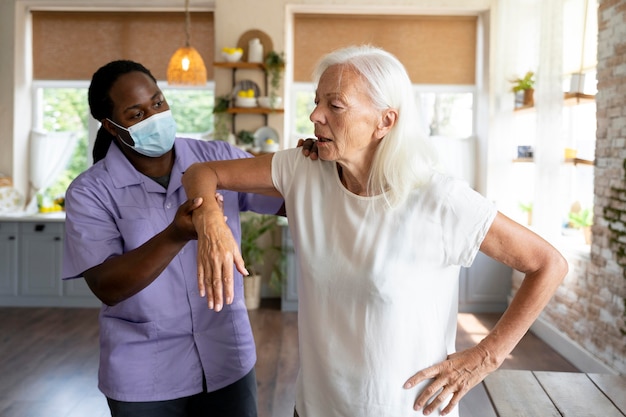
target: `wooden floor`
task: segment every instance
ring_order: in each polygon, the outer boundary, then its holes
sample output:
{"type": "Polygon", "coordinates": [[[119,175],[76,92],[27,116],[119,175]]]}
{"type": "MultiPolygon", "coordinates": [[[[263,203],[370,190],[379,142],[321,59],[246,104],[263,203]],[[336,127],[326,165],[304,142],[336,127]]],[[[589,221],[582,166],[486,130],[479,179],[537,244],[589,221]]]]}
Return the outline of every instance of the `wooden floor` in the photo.
{"type": "MultiPolygon", "coordinates": [[[[104,396],[97,390],[98,338],[97,309],[23,308],[0,308],[0,417],[110,417],[104,396]]],[[[297,330],[297,313],[281,313],[276,303],[264,303],[260,309],[250,312],[258,353],[257,371],[259,402],[259,417],[289,417],[293,416],[294,384],[298,367],[297,330]]],[[[527,334],[501,368],[564,371],[578,370],[531,334],[527,334]]],[[[457,348],[461,349],[480,340],[499,317],[495,314],[460,314],[457,348]]],[[[485,399],[478,391],[474,396],[472,391],[461,404],[461,417],[480,416],[480,408],[485,399]]]]}

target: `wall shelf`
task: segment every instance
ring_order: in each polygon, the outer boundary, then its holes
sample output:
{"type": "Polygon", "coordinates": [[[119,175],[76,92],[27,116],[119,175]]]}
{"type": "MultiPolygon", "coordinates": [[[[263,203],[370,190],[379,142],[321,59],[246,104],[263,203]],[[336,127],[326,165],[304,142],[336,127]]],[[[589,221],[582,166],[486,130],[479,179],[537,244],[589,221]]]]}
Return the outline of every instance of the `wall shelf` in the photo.
{"type": "MultiPolygon", "coordinates": [[[[268,93],[268,83],[266,67],[265,63],[249,62],[238,61],[240,62],[215,62],[212,66],[232,71],[231,72],[232,80],[232,86],[235,87],[237,80],[237,71],[242,70],[263,71],[263,75],[264,87],[262,91],[262,95],[268,93]]],[[[232,126],[232,133],[236,135],[236,124],[235,117],[238,115],[260,115],[264,117],[264,125],[268,126],[268,116],[272,114],[280,114],[284,113],[284,108],[279,108],[251,107],[238,107],[232,106],[233,101],[235,100],[231,99],[231,104],[232,105],[226,109],[226,113],[233,115],[232,126]]]]}
{"type": "Polygon", "coordinates": [[[579,93],[564,93],[564,104],[568,106],[586,103],[595,102],[595,96],[587,94],[579,93]]]}
{"type": "Polygon", "coordinates": [[[575,165],[587,165],[592,166],[594,165],[594,161],[593,160],[589,160],[578,158],[566,158],[564,162],[567,163],[571,163],[575,165]]]}
{"type": "MultiPolygon", "coordinates": [[[[571,106],[581,104],[595,102],[595,96],[587,94],[579,93],[564,93],[564,106],[571,106]]],[[[523,106],[514,108],[514,112],[535,112],[535,106],[533,105],[531,106],[523,106]]]]}
{"type": "Polygon", "coordinates": [[[239,69],[265,70],[265,65],[262,63],[257,63],[243,62],[214,62],[213,66],[215,67],[231,69],[235,70],[239,69]]]}
{"type": "MultiPolygon", "coordinates": [[[[566,158],[563,162],[568,164],[579,165],[584,165],[593,166],[595,161],[591,160],[583,159],[579,158],[566,158]]],[[[535,162],[533,158],[514,158],[513,161],[515,163],[531,163],[535,162]]]]}
{"type": "Polygon", "coordinates": [[[246,108],[242,107],[231,107],[226,110],[227,113],[232,114],[266,114],[264,115],[275,113],[284,113],[284,109],[280,108],[274,109],[271,108],[257,107],[246,108]]]}

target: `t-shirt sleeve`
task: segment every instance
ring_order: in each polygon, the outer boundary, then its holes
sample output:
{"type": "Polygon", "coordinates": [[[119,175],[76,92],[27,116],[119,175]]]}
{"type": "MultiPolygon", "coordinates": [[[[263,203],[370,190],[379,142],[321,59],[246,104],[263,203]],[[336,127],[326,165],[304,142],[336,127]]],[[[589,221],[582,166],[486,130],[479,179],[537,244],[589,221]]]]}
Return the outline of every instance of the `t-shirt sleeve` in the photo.
{"type": "Polygon", "coordinates": [[[469,267],[475,258],[486,235],[497,214],[497,210],[494,204],[470,187],[462,180],[447,178],[445,186],[445,192],[442,198],[442,221],[444,245],[446,253],[446,259],[448,263],[469,267]]]}
{"type": "Polygon", "coordinates": [[[295,177],[293,174],[300,160],[306,158],[303,156],[300,148],[292,148],[275,153],[272,162],[272,180],[275,187],[283,196],[287,195],[295,177]]]}

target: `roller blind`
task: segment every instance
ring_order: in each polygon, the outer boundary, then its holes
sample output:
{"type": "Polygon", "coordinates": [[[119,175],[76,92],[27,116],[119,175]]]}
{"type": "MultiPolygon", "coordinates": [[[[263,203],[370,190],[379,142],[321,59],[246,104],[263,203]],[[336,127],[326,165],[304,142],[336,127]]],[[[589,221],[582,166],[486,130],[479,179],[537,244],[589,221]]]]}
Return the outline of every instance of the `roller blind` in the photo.
{"type": "MultiPolygon", "coordinates": [[[[33,31],[33,78],[40,80],[90,80],[94,72],[103,65],[113,60],[128,59],[139,62],[148,68],[158,80],[166,80],[167,65],[174,51],[185,44],[185,14],[181,12],[76,12],[32,11],[33,31]]],[[[192,12],[190,16],[191,20],[190,43],[201,55],[206,65],[208,78],[213,80],[214,33],[213,12],[192,12]]]]}
{"type": "Polygon", "coordinates": [[[476,44],[477,38],[477,16],[416,16],[297,14],[294,20],[294,81],[311,82],[311,74],[317,61],[325,54],[335,49],[355,44],[369,44],[381,47],[397,56],[405,66],[413,83],[418,84],[464,84],[471,85],[475,83],[476,44]]]}

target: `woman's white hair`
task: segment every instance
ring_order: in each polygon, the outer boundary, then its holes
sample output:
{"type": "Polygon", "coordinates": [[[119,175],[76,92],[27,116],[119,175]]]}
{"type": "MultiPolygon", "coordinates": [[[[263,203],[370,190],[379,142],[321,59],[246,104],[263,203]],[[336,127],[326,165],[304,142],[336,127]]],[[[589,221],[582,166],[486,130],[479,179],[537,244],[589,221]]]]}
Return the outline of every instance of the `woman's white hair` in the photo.
{"type": "Polygon", "coordinates": [[[403,202],[413,190],[427,182],[437,164],[435,151],[428,143],[418,121],[418,112],[410,79],[403,65],[395,56],[379,48],[367,45],[346,47],[330,53],[321,59],[313,74],[315,83],[318,83],[321,76],[330,67],[336,65],[345,65],[358,72],[369,86],[369,93],[373,104],[382,111],[391,108],[398,110],[398,117],[394,126],[381,141],[373,160],[368,187],[370,191],[381,192],[390,207],[395,207],[403,202]]]}

